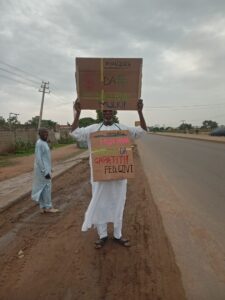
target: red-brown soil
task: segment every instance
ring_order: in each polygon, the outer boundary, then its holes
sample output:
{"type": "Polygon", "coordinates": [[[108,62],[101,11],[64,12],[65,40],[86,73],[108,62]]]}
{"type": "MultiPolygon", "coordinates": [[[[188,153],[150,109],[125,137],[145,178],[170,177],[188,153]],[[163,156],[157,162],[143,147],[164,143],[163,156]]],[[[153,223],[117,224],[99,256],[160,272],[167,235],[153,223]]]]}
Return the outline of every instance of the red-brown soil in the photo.
{"type": "Polygon", "coordinates": [[[89,168],[87,159],[83,161],[53,181],[53,203],[62,210],[59,214],[51,215],[41,215],[36,205],[27,197],[0,215],[0,300],[43,300],[47,299],[84,300],[143,300],[181,300],[185,298],[179,271],[175,262],[174,255],[165,233],[159,213],[153,201],[150,189],[142,169],[138,155],[135,153],[136,169],[136,178],[129,181],[124,220],[124,236],[129,237],[133,246],[129,248],[124,248],[110,240],[102,250],[95,250],[93,243],[96,238],[96,233],[94,229],[82,234],[81,230],[84,214],[90,200],[91,192],[89,181],[89,168]]]}

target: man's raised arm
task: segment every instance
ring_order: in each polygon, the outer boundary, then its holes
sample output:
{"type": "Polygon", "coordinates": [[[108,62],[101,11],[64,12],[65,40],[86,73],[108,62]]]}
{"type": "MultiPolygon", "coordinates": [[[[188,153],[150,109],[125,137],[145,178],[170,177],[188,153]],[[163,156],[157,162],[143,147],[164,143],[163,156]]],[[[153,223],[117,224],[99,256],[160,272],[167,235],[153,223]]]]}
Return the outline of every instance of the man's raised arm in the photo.
{"type": "Polygon", "coordinates": [[[139,116],[140,121],[140,125],[142,128],[143,129],[146,131],[147,131],[147,128],[145,120],[142,112],[143,108],[143,100],[141,99],[139,99],[137,105],[137,109],[139,116]]]}
{"type": "Polygon", "coordinates": [[[78,129],[79,123],[79,119],[81,111],[81,108],[80,103],[78,99],[77,98],[73,106],[74,116],[74,120],[71,126],[71,132],[73,132],[77,127],[78,129]]]}

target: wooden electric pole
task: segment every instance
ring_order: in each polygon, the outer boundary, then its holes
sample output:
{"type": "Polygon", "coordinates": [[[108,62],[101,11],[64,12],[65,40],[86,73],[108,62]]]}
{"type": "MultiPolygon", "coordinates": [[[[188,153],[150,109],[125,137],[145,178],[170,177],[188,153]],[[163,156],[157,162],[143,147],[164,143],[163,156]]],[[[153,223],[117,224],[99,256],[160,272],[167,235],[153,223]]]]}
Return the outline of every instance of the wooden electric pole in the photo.
{"type": "Polygon", "coordinates": [[[40,90],[39,88],[39,92],[42,92],[42,98],[40,110],[39,120],[38,125],[38,130],[41,126],[41,123],[42,119],[43,109],[44,101],[45,93],[50,93],[49,88],[49,82],[46,82],[42,81],[42,84],[40,90]]]}

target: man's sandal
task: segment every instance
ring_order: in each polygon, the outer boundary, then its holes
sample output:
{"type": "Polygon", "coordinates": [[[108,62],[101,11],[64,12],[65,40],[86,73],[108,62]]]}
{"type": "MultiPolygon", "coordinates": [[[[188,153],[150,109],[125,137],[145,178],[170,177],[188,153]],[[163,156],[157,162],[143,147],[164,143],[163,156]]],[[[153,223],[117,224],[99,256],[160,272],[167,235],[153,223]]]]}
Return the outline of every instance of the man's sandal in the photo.
{"type": "Polygon", "coordinates": [[[41,208],[40,211],[41,214],[50,213],[58,213],[59,211],[59,209],[56,209],[52,207],[53,208],[41,208]]]}
{"type": "Polygon", "coordinates": [[[118,239],[114,237],[113,236],[113,240],[117,243],[125,247],[130,247],[131,246],[129,240],[121,237],[122,238],[118,239]]]}
{"type": "Polygon", "coordinates": [[[100,249],[104,246],[108,239],[108,237],[105,237],[100,239],[96,241],[95,242],[95,249],[100,249]]]}

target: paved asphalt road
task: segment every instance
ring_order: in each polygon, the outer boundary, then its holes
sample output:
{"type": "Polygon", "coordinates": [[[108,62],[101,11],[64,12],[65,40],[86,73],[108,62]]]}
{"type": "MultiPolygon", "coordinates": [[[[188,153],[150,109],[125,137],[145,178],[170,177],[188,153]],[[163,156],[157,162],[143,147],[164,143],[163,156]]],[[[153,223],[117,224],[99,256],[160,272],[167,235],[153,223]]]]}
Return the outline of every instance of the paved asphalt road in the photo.
{"type": "Polygon", "coordinates": [[[225,300],[225,144],[220,144],[211,142],[190,140],[171,137],[152,135],[147,135],[138,142],[139,149],[146,174],[150,182],[151,189],[158,208],[160,209],[166,231],[171,242],[175,253],[178,265],[181,271],[184,285],[188,299],[201,300],[225,300]]]}

